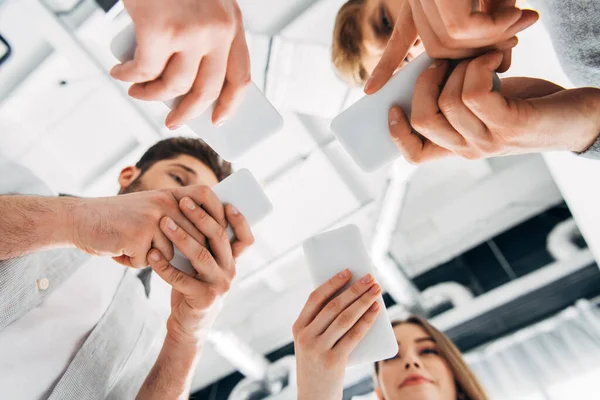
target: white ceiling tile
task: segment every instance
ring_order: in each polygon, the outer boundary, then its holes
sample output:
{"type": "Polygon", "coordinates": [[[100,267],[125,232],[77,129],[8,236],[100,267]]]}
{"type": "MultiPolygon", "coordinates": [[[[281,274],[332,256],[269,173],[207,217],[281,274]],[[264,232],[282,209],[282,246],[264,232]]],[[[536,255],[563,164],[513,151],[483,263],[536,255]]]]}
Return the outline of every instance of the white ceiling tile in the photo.
{"type": "Polygon", "coordinates": [[[317,2],[300,15],[292,22],[282,30],[281,35],[287,38],[295,40],[319,44],[329,47],[331,45],[335,19],[338,12],[341,7],[348,0],[322,0],[317,2]]]}
{"type": "Polygon", "coordinates": [[[65,165],[68,169],[73,171],[78,185],[83,186],[115,161],[115,157],[123,156],[137,146],[137,140],[132,133],[137,129],[145,129],[135,123],[135,119],[130,118],[123,104],[124,100],[109,90],[99,90],[81,102],[79,106],[71,111],[70,116],[54,126],[40,145],[47,146],[50,142],[62,151],[65,165]]]}
{"type": "Polygon", "coordinates": [[[274,206],[274,212],[254,231],[258,239],[257,248],[268,258],[273,258],[294,247],[316,232],[328,226],[358,208],[360,204],[345,184],[340,181],[339,177],[323,154],[317,153],[310,156],[307,161],[283,175],[276,181],[272,183],[265,189],[274,206]]]}
{"type": "Polygon", "coordinates": [[[347,85],[338,78],[330,59],[330,49],[326,46],[288,40],[277,36],[273,42],[271,57],[267,79],[267,96],[278,109],[294,111],[329,118],[336,116],[342,109],[348,90],[347,85]]]}
{"type": "Polygon", "coordinates": [[[63,121],[70,119],[75,113],[82,100],[94,93],[100,85],[100,80],[98,76],[87,76],[81,71],[72,68],[71,64],[61,55],[54,53],[43,62],[41,66],[28,76],[25,80],[0,107],[0,129],[4,132],[11,132],[11,137],[0,137],[0,144],[10,146],[17,157],[50,131],[55,126],[63,121]]]}
{"type": "Polygon", "coordinates": [[[276,34],[285,22],[292,19],[298,14],[298,10],[301,10],[319,0],[237,0],[244,16],[245,27],[253,32],[264,33],[272,35],[276,34]]]}
{"type": "Polygon", "coordinates": [[[295,160],[299,161],[317,147],[315,142],[295,114],[288,112],[282,114],[284,118],[284,126],[277,134],[272,136],[257,146],[253,151],[249,152],[239,159],[235,164],[236,168],[249,168],[260,181],[276,175],[283,168],[295,160]]]}

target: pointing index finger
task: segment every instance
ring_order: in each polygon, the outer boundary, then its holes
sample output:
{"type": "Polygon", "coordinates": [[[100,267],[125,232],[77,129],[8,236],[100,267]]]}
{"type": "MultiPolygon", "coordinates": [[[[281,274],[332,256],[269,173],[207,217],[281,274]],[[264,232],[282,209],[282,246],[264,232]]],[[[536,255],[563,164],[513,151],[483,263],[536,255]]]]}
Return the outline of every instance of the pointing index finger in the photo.
{"type": "Polygon", "coordinates": [[[364,89],[367,95],[373,94],[382,88],[392,76],[398,67],[406,57],[410,49],[417,39],[417,30],[412,15],[410,3],[406,0],[401,9],[392,34],[381,59],[379,63],[371,75],[364,89]]]}

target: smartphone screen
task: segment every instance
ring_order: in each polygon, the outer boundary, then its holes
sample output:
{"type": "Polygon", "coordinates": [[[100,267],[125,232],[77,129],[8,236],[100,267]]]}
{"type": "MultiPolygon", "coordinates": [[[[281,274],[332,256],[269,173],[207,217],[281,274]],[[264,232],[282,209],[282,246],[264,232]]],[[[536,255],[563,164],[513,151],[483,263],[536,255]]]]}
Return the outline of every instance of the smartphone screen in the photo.
{"type": "Polygon", "coordinates": [[[11,50],[10,46],[6,40],[1,36],[0,37],[0,64],[1,64],[9,57],[11,50]]]}

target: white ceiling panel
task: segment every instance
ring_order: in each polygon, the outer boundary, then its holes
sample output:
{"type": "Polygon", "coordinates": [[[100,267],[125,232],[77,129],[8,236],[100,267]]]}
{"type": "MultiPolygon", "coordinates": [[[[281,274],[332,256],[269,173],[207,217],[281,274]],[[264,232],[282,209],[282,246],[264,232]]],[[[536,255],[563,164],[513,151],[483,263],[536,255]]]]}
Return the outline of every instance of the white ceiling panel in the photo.
{"type": "Polygon", "coordinates": [[[0,129],[11,135],[0,135],[0,145],[12,148],[14,156],[19,157],[58,124],[76,114],[76,109],[82,100],[89,96],[100,87],[101,82],[97,77],[91,76],[85,71],[74,69],[67,59],[55,53],[49,57],[22,82],[2,104],[0,108],[0,129]]]}
{"type": "MultiPolygon", "coordinates": [[[[563,201],[561,194],[553,180],[541,156],[533,155],[519,159],[513,166],[493,173],[467,184],[463,183],[455,192],[446,185],[440,185],[425,192],[416,190],[409,184],[406,204],[401,213],[398,226],[392,242],[392,253],[409,276],[414,277],[470,249],[496,235],[505,231],[563,201]],[[414,200],[413,196],[422,200],[424,196],[440,200],[434,201],[414,200]]],[[[413,180],[421,179],[420,170],[415,175],[413,180]]],[[[463,175],[463,182],[470,181],[472,176],[465,180],[463,175]]],[[[461,179],[453,178],[452,180],[460,183],[461,179]]]]}
{"type": "Polygon", "coordinates": [[[330,60],[330,50],[327,46],[305,42],[293,41],[279,37],[275,37],[273,43],[271,57],[267,79],[267,95],[276,107],[285,110],[291,110],[311,115],[333,118],[340,112],[343,106],[349,89],[338,77],[330,60]]]}
{"type": "Polygon", "coordinates": [[[339,179],[339,175],[334,171],[326,157],[321,153],[314,153],[305,162],[282,175],[265,189],[274,206],[274,212],[254,231],[258,239],[257,247],[266,259],[271,259],[296,246],[314,233],[333,223],[344,216],[359,208],[360,204],[348,187],[339,179]]]}
{"type": "Polygon", "coordinates": [[[283,29],[280,34],[286,38],[298,41],[308,42],[322,45],[328,47],[331,45],[332,37],[336,15],[340,8],[348,0],[321,0],[314,4],[283,29]]]}
{"type": "Polygon", "coordinates": [[[305,9],[318,0],[257,0],[239,0],[238,3],[242,11],[247,29],[253,32],[262,33],[273,35],[278,33],[280,29],[286,25],[305,9]]]}
{"type": "Polygon", "coordinates": [[[295,114],[290,112],[282,112],[284,120],[284,126],[278,133],[272,136],[260,144],[254,149],[239,159],[235,164],[236,168],[249,168],[258,179],[263,180],[273,177],[281,170],[293,167],[293,163],[302,163],[304,158],[312,151],[316,149],[317,145],[305,127],[295,114]]]}

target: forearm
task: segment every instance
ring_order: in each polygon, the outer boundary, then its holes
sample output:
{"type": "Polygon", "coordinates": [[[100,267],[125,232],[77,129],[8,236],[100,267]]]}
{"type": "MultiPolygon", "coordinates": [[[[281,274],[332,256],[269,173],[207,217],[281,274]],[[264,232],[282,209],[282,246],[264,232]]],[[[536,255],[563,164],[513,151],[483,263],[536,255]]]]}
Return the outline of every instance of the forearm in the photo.
{"type": "Polygon", "coordinates": [[[27,254],[56,248],[72,246],[73,226],[73,212],[79,200],[70,198],[57,198],[32,196],[4,195],[0,198],[0,261],[21,256],[27,254]]]}
{"type": "Polygon", "coordinates": [[[331,388],[327,387],[325,393],[322,391],[310,385],[302,384],[299,380],[298,385],[298,400],[343,400],[343,387],[335,388],[331,388]]]}
{"type": "Polygon", "coordinates": [[[161,400],[188,399],[189,395],[191,381],[202,346],[194,343],[184,343],[175,340],[167,334],[165,341],[156,362],[151,370],[138,394],[137,399],[142,400],[154,399],[161,400]]]}
{"type": "Polygon", "coordinates": [[[581,88],[562,91],[542,98],[529,100],[539,110],[541,115],[548,116],[540,121],[543,130],[549,133],[557,142],[560,148],[578,153],[582,153],[589,149],[596,141],[600,132],[600,88],[581,88]]]}

